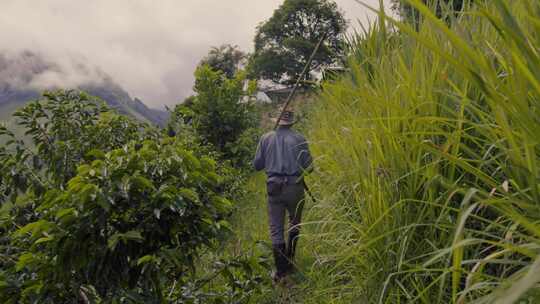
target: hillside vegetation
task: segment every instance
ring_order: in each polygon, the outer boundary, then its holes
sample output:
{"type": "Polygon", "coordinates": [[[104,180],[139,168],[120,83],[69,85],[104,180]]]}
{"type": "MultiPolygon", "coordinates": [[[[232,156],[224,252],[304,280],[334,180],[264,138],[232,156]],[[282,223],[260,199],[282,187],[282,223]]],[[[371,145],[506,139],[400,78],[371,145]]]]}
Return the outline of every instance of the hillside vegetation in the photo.
{"type": "Polygon", "coordinates": [[[333,83],[325,84],[317,106],[313,109],[308,129],[317,169],[308,181],[319,201],[308,214],[306,239],[301,246],[309,246],[317,258],[316,262],[320,280],[306,292],[305,303],[512,303],[521,298],[526,303],[537,303],[540,299],[537,290],[540,273],[540,179],[540,51],[540,3],[533,1],[497,1],[481,4],[461,16],[448,15],[442,21],[418,1],[411,1],[424,17],[417,32],[408,24],[387,18],[356,36],[351,43],[350,73],[333,83]]]}
{"type": "Polygon", "coordinates": [[[348,39],[345,72],[293,101],[300,122],[295,126],[307,136],[314,159],[315,170],[305,178],[313,194],[306,198],[295,272],[281,284],[271,284],[272,260],[267,221],[265,175],[251,173],[250,164],[259,134],[273,127],[269,115],[279,106],[253,103],[254,82],[244,83],[248,74],[243,70],[225,71],[204,62],[195,70],[195,94],[173,109],[166,127],[161,129],[136,120],[137,115],[107,106],[101,99],[81,91],[65,90],[52,91],[16,110],[10,125],[0,125],[0,196],[0,303],[310,303],[540,303],[540,2],[529,0],[466,1],[463,13],[428,8],[419,0],[410,0],[421,19],[398,21],[380,12],[378,21],[348,39]]]}
{"type": "Polygon", "coordinates": [[[0,124],[0,136],[7,141],[0,148],[0,303],[7,303],[172,303],[221,303],[247,300],[258,279],[245,274],[252,264],[244,259],[210,260],[216,265],[203,274],[198,274],[199,259],[205,251],[216,250],[217,244],[227,236],[230,225],[228,221],[233,205],[230,199],[241,179],[238,173],[185,127],[177,136],[170,136],[164,132],[117,113],[105,105],[100,99],[78,91],[45,92],[42,98],[30,103],[16,112],[17,124],[31,142],[27,143],[0,124]],[[201,291],[211,280],[224,276],[219,288],[201,291]]]}

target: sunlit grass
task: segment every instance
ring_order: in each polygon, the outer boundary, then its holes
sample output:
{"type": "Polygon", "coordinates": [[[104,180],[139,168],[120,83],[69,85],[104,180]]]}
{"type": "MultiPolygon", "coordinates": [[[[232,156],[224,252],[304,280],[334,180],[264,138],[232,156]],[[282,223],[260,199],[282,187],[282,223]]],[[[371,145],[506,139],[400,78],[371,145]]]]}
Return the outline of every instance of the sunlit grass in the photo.
{"type": "Polygon", "coordinates": [[[448,21],[440,20],[418,1],[410,1],[423,15],[423,24],[417,32],[409,24],[386,18],[386,26],[376,25],[352,38],[350,73],[335,83],[325,85],[319,102],[310,119],[309,135],[318,170],[310,179],[319,201],[307,214],[305,235],[315,262],[310,270],[313,279],[305,303],[512,303],[537,286],[540,279],[540,207],[539,203],[540,119],[540,4],[535,1],[511,1],[493,0],[458,17],[448,16],[448,21]]]}

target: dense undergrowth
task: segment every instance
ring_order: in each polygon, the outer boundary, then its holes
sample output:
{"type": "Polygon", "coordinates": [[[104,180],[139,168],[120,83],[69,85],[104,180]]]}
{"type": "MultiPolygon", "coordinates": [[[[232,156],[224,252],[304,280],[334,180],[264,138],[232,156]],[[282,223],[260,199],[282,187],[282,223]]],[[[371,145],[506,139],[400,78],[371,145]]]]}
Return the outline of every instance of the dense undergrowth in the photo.
{"type": "MultiPolygon", "coordinates": [[[[308,119],[299,126],[307,135],[315,160],[315,172],[306,179],[316,197],[306,203],[297,263],[299,272],[292,277],[293,287],[271,286],[269,273],[271,269],[263,175],[254,175],[247,181],[214,149],[207,146],[183,117],[169,134],[134,122],[98,105],[98,101],[84,94],[69,91],[46,95],[17,113],[28,136],[23,139],[0,127],[5,144],[0,150],[0,300],[9,303],[153,303],[507,303],[540,301],[540,209],[540,145],[540,4],[534,1],[495,0],[479,2],[459,16],[451,14],[440,19],[418,1],[410,1],[423,16],[419,26],[393,20],[381,13],[379,23],[350,39],[348,72],[335,81],[325,83],[319,96],[310,97],[308,119]],[[230,199],[239,201],[233,214],[230,199]]],[[[235,142],[243,142],[242,151],[232,151],[246,164],[255,130],[235,142]]]]}
{"type": "Polygon", "coordinates": [[[511,303],[520,299],[525,303],[536,303],[540,298],[537,287],[540,280],[540,166],[540,4],[535,1],[494,1],[481,2],[460,16],[449,15],[444,22],[418,1],[410,1],[423,15],[418,31],[406,23],[381,15],[385,20],[357,35],[351,44],[350,73],[332,83],[327,83],[310,118],[309,138],[316,160],[316,172],[308,179],[319,201],[307,214],[302,246],[308,246],[315,259],[312,274],[320,280],[310,280],[304,299],[305,303],[511,303]]]}
{"type": "Polygon", "coordinates": [[[83,92],[69,90],[44,93],[43,97],[15,112],[16,124],[27,135],[22,138],[0,124],[0,137],[6,141],[0,148],[0,303],[246,303],[258,289],[261,278],[253,273],[252,268],[259,266],[258,262],[245,255],[221,256],[203,260],[207,251],[215,251],[230,234],[229,218],[234,206],[233,200],[240,195],[241,171],[230,166],[230,162],[210,146],[204,145],[191,128],[182,121],[170,121],[182,126],[174,136],[119,114],[104,105],[102,101],[83,92]],[[203,263],[210,266],[201,273],[203,263]]]}

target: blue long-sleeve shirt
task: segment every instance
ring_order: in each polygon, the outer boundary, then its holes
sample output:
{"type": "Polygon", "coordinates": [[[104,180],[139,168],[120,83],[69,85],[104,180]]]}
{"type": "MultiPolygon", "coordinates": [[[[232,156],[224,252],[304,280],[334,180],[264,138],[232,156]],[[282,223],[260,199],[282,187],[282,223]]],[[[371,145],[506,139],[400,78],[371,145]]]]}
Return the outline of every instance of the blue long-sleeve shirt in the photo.
{"type": "Polygon", "coordinates": [[[259,142],[253,164],[255,169],[259,171],[264,169],[269,177],[278,175],[295,176],[300,176],[304,170],[309,170],[312,160],[307,141],[302,135],[292,130],[288,127],[280,127],[275,131],[269,132],[262,136],[259,142]]]}

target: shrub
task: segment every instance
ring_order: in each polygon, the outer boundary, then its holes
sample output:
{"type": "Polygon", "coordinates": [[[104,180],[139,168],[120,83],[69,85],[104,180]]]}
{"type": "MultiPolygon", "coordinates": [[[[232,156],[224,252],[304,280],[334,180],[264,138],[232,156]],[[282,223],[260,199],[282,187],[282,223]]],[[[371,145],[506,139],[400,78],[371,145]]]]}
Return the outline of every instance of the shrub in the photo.
{"type": "Polygon", "coordinates": [[[203,146],[208,145],[218,152],[223,160],[230,160],[236,167],[245,167],[247,162],[247,155],[256,144],[253,139],[257,131],[257,112],[253,103],[245,98],[253,93],[253,83],[249,83],[247,91],[244,87],[246,79],[243,71],[238,72],[233,78],[227,78],[222,71],[214,70],[207,65],[200,65],[195,72],[196,83],[194,88],[196,95],[191,97],[183,104],[177,105],[171,118],[170,128],[178,132],[184,132],[188,130],[192,130],[203,146]]]}
{"type": "Polygon", "coordinates": [[[9,137],[8,145],[0,150],[0,187],[2,191],[0,215],[0,266],[0,301],[7,303],[27,302],[36,303],[67,303],[77,299],[85,302],[91,298],[128,302],[165,301],[168,292],[186,287],[193,274],[200,249],[213,245],[217,237],[228,230],[226,218],[233,204],[223,194],[222,177],[216,173],[217,162],[192,145],[184,138],[163,136],[157,131],[111,112],[96,99],[73,90],[45,94],[43,99],[30,104],[16,113],[20,123],[34,144],[28,145],[5,128],[1,129],[3,135],[9,137]]]}

